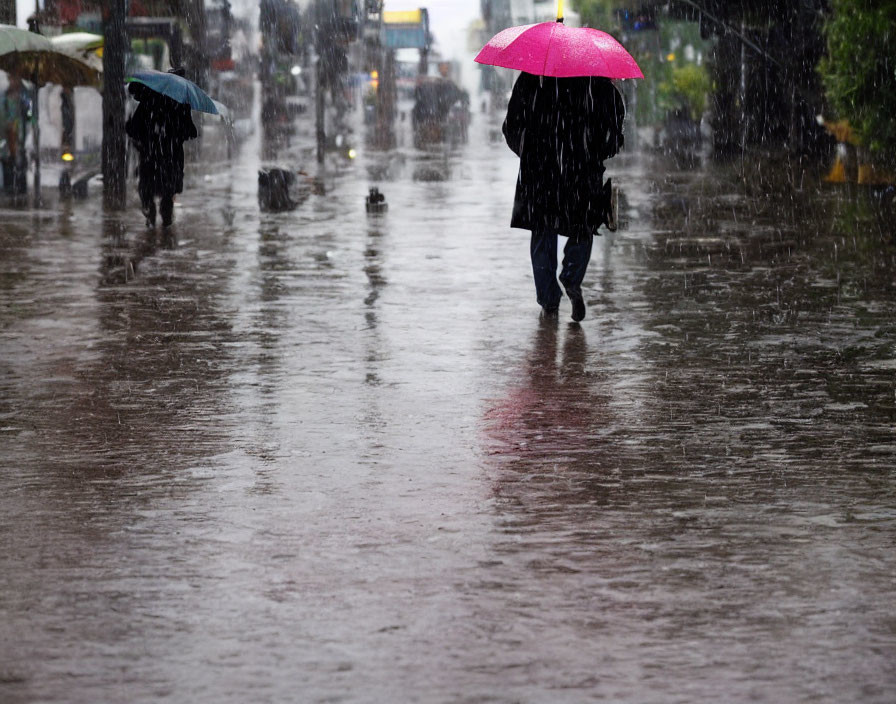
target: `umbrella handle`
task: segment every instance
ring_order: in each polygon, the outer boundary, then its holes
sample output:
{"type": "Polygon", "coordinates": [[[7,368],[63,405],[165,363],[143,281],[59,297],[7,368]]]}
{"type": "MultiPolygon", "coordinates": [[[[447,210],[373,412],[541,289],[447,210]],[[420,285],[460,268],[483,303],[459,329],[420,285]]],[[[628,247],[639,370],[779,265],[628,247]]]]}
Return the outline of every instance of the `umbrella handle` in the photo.
{"type": "Polygon", "coordinates": [[[557,21],[562,22],[564,17],[564,4],[563,0],[558,0],[557,5],[557,21]]]}

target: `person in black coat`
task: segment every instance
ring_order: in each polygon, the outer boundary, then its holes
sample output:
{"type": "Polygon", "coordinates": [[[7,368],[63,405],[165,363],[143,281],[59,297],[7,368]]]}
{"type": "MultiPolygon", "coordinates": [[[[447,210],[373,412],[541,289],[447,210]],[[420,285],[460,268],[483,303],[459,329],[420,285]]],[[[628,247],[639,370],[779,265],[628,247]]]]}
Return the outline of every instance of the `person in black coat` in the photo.
{"type": "Polygon", "coordinates": [[[159,207],[163,226],[169,226],[173,220],[173,202],[175,194],[183,191],[184,156],[183,142],[197,137],[197,131],[190,114],[190,107],[158,93],[137,82],[129,84],[129,92],[140,104],[126,123],[126,133],[133,141],[139,157],[137,170],[139,195],[148,226],[154,226],[156,219],[155,197],[160,198],[159,207]]]}
{"type": "Polygon", "coordinates": [[[557,315],[562,292],[557,282],[557,235],[568,236],[560,279],[572,304],[572,319],[579,322],[586,315],[581,286],[590,258],[593,238],[601,224],[609,224],[612,217],[610,182],[603,184],[604,162],[622,148],[625,107],[621,96],[609,79],[600,77],[557,78],[537,76],[523,72],[515,83],[503,127],[506,143],[521,159],[515,196],[511,227],[531,230],[531,256],[538,302],[547,316],[557,315]]]}

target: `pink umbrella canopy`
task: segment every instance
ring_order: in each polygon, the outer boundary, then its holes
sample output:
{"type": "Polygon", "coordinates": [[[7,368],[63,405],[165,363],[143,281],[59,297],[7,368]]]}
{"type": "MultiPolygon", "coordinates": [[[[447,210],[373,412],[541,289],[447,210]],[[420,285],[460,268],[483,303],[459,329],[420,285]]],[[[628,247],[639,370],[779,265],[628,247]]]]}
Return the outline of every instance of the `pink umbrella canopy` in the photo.
{"type": "Polygon", "coordinates": [[[643,74],[634,59],[617,40],[607,33],[593,28],[574,28],[557,21],[508,28],[495,35],[483,48],[474,59],[479,63],[524,71],[536,75],[556,77],[599,76],[615,79],[643,78],[643,74]]]}

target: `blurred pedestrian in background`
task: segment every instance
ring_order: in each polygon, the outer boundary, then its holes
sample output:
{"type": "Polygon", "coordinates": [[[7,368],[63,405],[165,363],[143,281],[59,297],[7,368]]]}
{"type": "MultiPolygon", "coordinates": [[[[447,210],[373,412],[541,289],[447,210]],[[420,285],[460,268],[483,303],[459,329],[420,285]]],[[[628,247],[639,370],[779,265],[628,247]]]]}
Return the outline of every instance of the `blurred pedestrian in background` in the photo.
{"type": "Polygon", "coordinates": [[[27,171],[27,158],[25,144],[27,133],[28,119],[30,115],[30,103],[23,88],[21,79],[10,74],[8,86],[0,103],[0,163],[2,163],[3,189],[7,195],[21,195],[27,191],[26,175],[27,171]]]}

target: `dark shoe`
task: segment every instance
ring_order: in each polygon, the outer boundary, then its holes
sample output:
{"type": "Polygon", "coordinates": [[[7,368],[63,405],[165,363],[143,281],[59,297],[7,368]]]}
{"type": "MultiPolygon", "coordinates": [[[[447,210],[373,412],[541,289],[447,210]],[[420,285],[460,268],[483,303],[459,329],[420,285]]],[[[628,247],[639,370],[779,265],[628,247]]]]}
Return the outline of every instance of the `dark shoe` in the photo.
{"type": "Polygon", "coordinates": [[[567,288],[566,291],[572,305],[572,309],[571,316],[573,321],[578,322],[584,319],[586,312],[586,308],[580,287],[578,289],[567,288]]]}
{"type": "Polygon", "coordinates": [[[542,306],[540,317],[544,320],[553,319],[557,319],[559,316],[559,306],[548,307],[542,306]]]}

